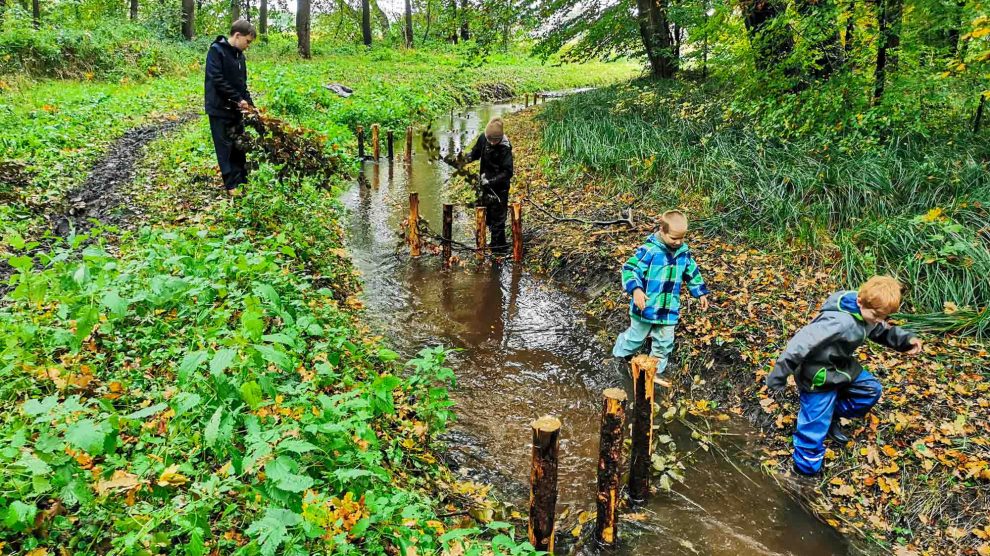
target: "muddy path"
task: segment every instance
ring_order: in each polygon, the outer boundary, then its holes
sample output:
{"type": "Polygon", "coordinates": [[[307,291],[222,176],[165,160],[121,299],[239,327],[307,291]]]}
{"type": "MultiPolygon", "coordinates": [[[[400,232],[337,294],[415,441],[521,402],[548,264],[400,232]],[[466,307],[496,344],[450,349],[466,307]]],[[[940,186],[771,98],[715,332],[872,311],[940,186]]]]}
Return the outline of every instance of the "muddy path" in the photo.
{"type": "MultiPolygon", "coordinates": [[[[612,386],[632,390],[628,375],[602,345],[603,324],[588,316],[588,299],[564,292],[545,277],[504,261],[476,264],[469,253],[459,253],[466,263],[445,271],[436,257],[426,256],[411,260],[402,253],[400,231],[410,191],[419,194],[420,214],[434,231],[440,228],[442,204],[450,201],[449,168],[428,161],[419,143],[412,161],[365,162],[362,178],[341,198],[348,211],[348,249],[362,276],[364,301],[375,327],[404,355],[411,356],[422,348],[439,344],[456,349],[449,360],[458,377],[452,393],[458,418],[448,439],[447,458],[464,476],[492,484],[525,515],[528,487],[531,420],[549,413],[562,420],[558,515],[568,516],[558,521],[558,548],[566,545],[581,512],[594,511],[601,392],[612,386]]],[[[690,424],[676,421],[663,428],[682,453],[691,452],[683,482],[676,483],[672,492],[658,492],[647,506],[626,512],[619,533],[624,537],[617,554],[754,555],[835,555],[859,553],[844,538],[813,515],[760,469],[759,432],[743,419],[729,416],[713,427],[721,449],[699,450],[690,424]]],[[[442,152],[455,152],[471,146],[489,118],[522,108],[520,104],[502,103],[473,106],[435,123],[442,152]]],[[[455,242],[473,243],[472,221],[464,207],[456,208],[454,227],[455,242]]]]}

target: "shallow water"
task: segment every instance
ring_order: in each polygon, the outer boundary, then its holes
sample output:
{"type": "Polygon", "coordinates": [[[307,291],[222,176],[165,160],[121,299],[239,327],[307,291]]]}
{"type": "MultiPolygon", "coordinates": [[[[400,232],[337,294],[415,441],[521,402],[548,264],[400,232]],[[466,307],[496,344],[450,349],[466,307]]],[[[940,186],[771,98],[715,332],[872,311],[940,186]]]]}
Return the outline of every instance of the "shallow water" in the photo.
{"type": "MultiPolygon", "coordinates": [[[[412,164],[401,161],[402,140],[396,140],[396,162],[364,163],[363,179],[342,197],[349,210],[348,247],[365,282],[364,301],[379,330],[406,356],[436,344],[462,349],[449,360],[458,377],[453,393],[458,417],[452,434],[468,453],[469,466],[482,468],[509,493],[525,492],[529,474],[531,420],[548,413],[561,419],[558,515],[594,509],[601,392],[607,387],[621,387],[631,394],[629,376],[621,372],[594,336],[598,327],[582,313],[584,301],[556,290],[544,280],[508,263],[477,265],[471,262],[453,270],[443,270],[436,257],[426,255],[411,261],[400,246],[399,229],[407,213],[408,192],[419,192],[420,212],[434,230],[440,230],[441,212],[451,171],[445,164],[427,161],[417,133],[412,164]]],[[[731,440],[723,443],[735,465],[716,455],[700,451],[687,471],[685,483],[674,486],[679,494],[658,494],[643,508],[641,521],[621,522],[619,554],[755,555],[786,554],[815,556],[852,553],[843,538],[806,511],[757,468],[759,450],[746,423],[732,420],[723,424],[731,440]]],[[[442,119],[434,125],[443,152],[470,148],[489,118],[523,107],[519,104],[483,104],[442,119]]],[[[473,245],[473,223],[464,207],[455,208],[454,239],[473,245]]],[[[669,431],[683,452],[694,449],[689,432],[677,425],[669,431]]],[[[525,511],[525,499],[513,500],[525,511]]],[[[571,534],[558,526],[558,537],[571,534]]]]}

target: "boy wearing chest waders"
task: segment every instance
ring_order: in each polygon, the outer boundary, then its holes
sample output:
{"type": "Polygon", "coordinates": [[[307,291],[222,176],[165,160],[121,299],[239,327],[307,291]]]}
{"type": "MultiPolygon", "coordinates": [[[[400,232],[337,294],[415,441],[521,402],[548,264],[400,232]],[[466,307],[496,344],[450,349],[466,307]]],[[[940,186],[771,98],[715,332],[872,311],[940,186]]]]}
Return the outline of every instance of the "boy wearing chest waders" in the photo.
{"type": "Polygon", "coordinates": [[[253,101],[247,87],[247,72],[244,54],[257,35],[252,24],[242,19],[232,23],[229,39],[220,35],[211,45],[206,58],[204,91],[206,112],[209,118],[210,128],[218,162],[222,175],[225,189],[230,196],[240,195],[242,185],[247,183],[246,154],[237,144],[236,139],[244,132],[243,113],[253,109],[253,101]]]}
{"type": "Polygon", "coordinates": [[[622,279],[625,291],[632,296],[630,307],[631,326],[618,337],[613,349],[613,356],[629,359],[643,346],[649,336],[652,340],[650,356],[658,358],[657,375],[664,372],[674,345],[674,334],[680,312],[680,295],[685,283],[692,296],[699,299],[702,311],[707,311],[709,306],[708,291],[697,264],[684,240],[688,227],[688,220],[683,212],[672,210],[661,215],[659,231],[649,236],[646,243],[638,249],[622,268],[622,279]]]}
{"type": "Polygon", "coordinates": [[[793,460],[795,472],[804,475],[815,475],[820,472],[825,454],[824,441],[827,437],[844,444],[850,440],[841,429],[839,419],[865,416],[881,397],[882,387],[878,380],[860,365],[855,356],[855,350],[868,339],[896,350],[913,355],[922,352],[922,342],[910,332],[885,322],[888,316],[900,309],[901,287],[893,277],[875,276],[862,285],[859,291],[841,291],[831,295],[825,302],[818,316],[793,336],[765,381],[768,388],[778,393],[786,387],[788,374],[794,376],[800,392],[800,408],[793,440],[793,460]]]}
{"type": "Polygon", "coordinates": [[[513,160],[512,147],[508,138],[504,133],[502,119],[495,117],[487,124],[484,134],[478,138],[476,143],[467,156],[467,162],[480,161],[480,180],[481,190],[480,203],[486,207],[486,217],[490,238],[489,247],[494,251],[505,251],[508,245],[506,239],[505,227],[507,212],[510,183],[513,173],[513,160]]]}

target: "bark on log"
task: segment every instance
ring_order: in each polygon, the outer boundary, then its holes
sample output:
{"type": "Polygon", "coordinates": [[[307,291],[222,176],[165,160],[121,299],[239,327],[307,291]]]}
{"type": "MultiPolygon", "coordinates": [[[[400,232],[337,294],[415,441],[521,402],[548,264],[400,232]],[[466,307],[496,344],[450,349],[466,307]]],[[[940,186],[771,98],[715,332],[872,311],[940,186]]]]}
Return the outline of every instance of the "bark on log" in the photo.
{"type": "Polygon", "coordinates": [[[386,133],[387,141],[387,156],[390,161],[394,159],[394,137],[393,130],[389,129],[386,133]]]}
{"type": "Polygon", "coordinates": [[[442,251],[443,263],[445,267],[449,268],[451,262],[452,240],[453,204],[443,204],[443,211],[442,244],[442,251]]]}
{"type": "Polygon", "coordinates": [[[532,422],[532,433],[531,486],[528,533],[530,542],[537,551],[553,552],[554,548],[555,507],[557,498],[557,480],[560,420],[549,416],[545,416],[532,422]]]}
{"type": "Polygon", "coordinates": [[[521,203],[517,202],[512,204],[511,208],[512,220],[513,250],[513,260],[516,262],[521,262],[523,258],[522,214],[522,207],[521,203]]]}
{"type": "Polygon", "coordinates": [[[649,498],[650,490],[654,388],[654,381],[658,359],[645,355],[640,355],[631,359],[634,395],[634,405],[632,414],[632,440],[629,485],[630,497],[635,503],[644,502],[649,498]]]}
{"type": "Polygon", "coordinates": [[[603,409],[601,425],[597,485],[597,517],[593,538],[600,544],[607,547],[614,546],[618,537],[617,524],[619,492],[620,486],[622,449],[624,436],[623,430],[627,405],[627,395],[623,390],[616,388],[604,390],[603,399],[603,409]]]}
{"type": "Polygon", "coordinates": [[[372,124],[372,135],[371,139],[372,143],[373,157],[375,161],[378,161],[380,157],[380,137],[379,124],[372,124]]]}
{"type": "Polygon", "coordinates": [[[483,259],[485,255],[486,239],[486,207],[475,207],[475,220],[476,228],[475,232],[476,240],[476,256],[479,260],[483,259]]]}
{"type": "Polygon", "coordinates": [[[365,138],[363,126],[357,126],[356,130],[358,145],[358,153],[359,159],[364,160],[365,158],[364,138],[365,138]]]}
{"type": "Polygon", "coordinates": [[[410,248],[410,256],[417,257],[421,255],[421,247],[418,228],[419,212],[419,200],[418,193],[414,192],[409,194],[409,219],[407,237],[410,248]]]}

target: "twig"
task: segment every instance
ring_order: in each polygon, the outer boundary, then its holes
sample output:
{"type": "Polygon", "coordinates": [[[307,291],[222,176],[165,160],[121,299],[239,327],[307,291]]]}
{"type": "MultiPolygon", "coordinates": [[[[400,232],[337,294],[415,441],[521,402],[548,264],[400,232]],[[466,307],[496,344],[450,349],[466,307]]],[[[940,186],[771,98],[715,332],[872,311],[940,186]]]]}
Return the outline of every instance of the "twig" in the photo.
{"type": "Polygon", "coordinates": [[[627,207],[625,217],[607,221],[602,221],[576,217],[567,217],[555,215],[530,198],[524,199],[537,209],[554,220],[560,222],[574,222],[588,225],[607,226],[624,224],[632,228],[636,227],[632,219],[632,209],[627,207]]]}

